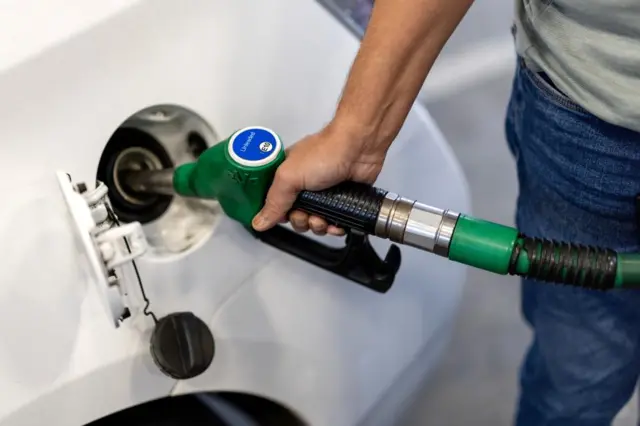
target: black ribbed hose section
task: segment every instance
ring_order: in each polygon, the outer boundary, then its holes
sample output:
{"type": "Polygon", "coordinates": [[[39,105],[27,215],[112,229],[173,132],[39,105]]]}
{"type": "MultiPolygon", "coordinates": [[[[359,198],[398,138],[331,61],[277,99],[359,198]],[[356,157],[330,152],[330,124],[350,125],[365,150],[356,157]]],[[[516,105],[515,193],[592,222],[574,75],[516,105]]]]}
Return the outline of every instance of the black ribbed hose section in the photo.
{"type": "Polygon", "coordinates": [[[376,222],[381,209],[382,203],[387,191],[365,184],[353,182],[345,182],[326,190],[320,191],[304,191],[300,193],[293,207],[311,214],[324,218],[329,223],[340,227],[359,231],[369,234],[374,234],[376,222]]]}
{"type": "Polygon", "coordinates": [[[615,285],[617,265],[617,253],[612,250],[584,245],[560,242],[521,235],[515,245],[509,264],[509,274],[520,276],[546,282],[551,282],[599,290],[605,290],[612,289],[615,285]],[[526,260],[520,258],[524,253],[526,260]]]}

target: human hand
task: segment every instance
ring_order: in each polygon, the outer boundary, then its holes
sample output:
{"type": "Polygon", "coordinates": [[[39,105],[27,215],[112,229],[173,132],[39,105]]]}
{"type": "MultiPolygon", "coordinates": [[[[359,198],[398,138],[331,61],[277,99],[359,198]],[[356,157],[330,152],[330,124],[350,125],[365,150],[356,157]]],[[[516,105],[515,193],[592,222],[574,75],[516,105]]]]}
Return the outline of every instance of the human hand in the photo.
{"type": "Polygon", "coordinates": [[[293,229],[299,232],[305,232],[310,229],[317,235],[331,234],[340,236],[344,234],[344,230],[329,224],[323,219],[300,211],[289,212],[300,191],[304,190],[319,191],[348,180],[365,183],[374,183],[381,170],[386,153],[368,148],[364,137],[337,125],[329,125],[318,133],[305,137],[290,148],[287,152],[287,157],[277,170],[271,187],[268,192],[264,206],[254,219],[252,225],[258,231],[264,231],[280,223],[291,222],[293,229]]]}

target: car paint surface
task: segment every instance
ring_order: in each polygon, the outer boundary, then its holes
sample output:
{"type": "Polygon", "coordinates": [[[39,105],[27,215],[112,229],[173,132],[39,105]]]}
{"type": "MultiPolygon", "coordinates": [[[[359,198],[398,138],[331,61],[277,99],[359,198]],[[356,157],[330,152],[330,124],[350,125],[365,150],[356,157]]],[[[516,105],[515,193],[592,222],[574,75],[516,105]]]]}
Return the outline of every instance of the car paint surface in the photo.
{"type": "MultiPolygon", "coordinates": [[[[462,266],[404,246],[403,263],[394,287],[386,294],[377,294],[260,243],[229,218],[219,217],[206,242],[188,254],[166,259],[141,258],[138,264],[153,311],[160,316],[179,311],[191,311],[207,322],[216,338],[216,356],[209,370],[197,378],[178,382],[163,375],[152,362],[148,349],[152,323],[144,317],[115,330],[102,308],[96,287],[83,276],[69,217],[55,179],[55,170],[67,171],[75,181],[93,182],[103,146],[117,127],[136,111],[157,104],[176,104],[192,110],[208,122],[221,139],[247,125],[264,125],[277,131],[287,146],[330,120],[359,41],[317,2],[293,0],[116,0],[97,2],[74,0],[4,0],[0,17],[0,35],[5,42],[0,48],[0,104],[2,151],[0,157],[2,285],[0,289],[0,425],[9,426],[39,425],[44,417],[49,425],[78,426],[118,410],[164,396],[201,391],[231,390],[260,395],[285,405],[311,425],[350,426],[360,423],[373,425],[396,416],[414,388],[426,378],[444,348],[454,320],[466,273],[462,266]]],[[[464,177],[448,145],[424,108],[416,104],[392,149],[377,185],[429,204],[468,213],[469,197],[464,177]]],[[[373,244],[382,256],[390,243],[377,239],[373,244]]]]}

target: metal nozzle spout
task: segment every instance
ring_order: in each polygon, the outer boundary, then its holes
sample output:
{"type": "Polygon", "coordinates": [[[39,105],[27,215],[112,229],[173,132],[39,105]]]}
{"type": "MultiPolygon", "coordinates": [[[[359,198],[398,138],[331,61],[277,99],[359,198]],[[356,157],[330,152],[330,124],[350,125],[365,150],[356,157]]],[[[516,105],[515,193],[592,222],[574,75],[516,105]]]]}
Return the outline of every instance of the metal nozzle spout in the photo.
{"type": "Polygon", "coordinates": [[[127,190],[136,193],[164,195],[174,195],[175,193],[173,182],[174,169],[163,169],[161,170],[135,170],[123,171],[120,178],[127,190]]]}

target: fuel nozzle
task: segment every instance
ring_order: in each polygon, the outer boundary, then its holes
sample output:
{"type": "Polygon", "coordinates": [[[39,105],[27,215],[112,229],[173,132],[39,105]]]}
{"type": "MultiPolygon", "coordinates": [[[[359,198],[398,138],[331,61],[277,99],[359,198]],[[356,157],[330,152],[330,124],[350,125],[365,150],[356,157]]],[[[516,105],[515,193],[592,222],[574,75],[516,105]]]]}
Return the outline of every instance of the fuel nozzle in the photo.
{"type": "Polygon", "coordinates": [[[282,142],[276,133],[264,127],[248,127],[235,132],[229,137],[202,152],[196,161],[180,165],[173,169],[152,170],[132,167],[121,171],[120,178],[126,190],[137,194],[178,195],[203,199],[216,199],[225,213],[232,218],[246,226],[250,226],[252,220],[263,205],[265,196],[274,176],[276,169],[283,161],[285,156],[282,142]]]}
{"type": "Polygon", "coordinates": [[[140,194],[175,195],[176,191],[173,185],[173,181],[175,170],[172,168],[169,169],[153,170],[135,170],[131,169],[122,171],[120,175],[120,179],[125,191],[140,194]]]}
{"type": "MultiPolygon", "coordinates": [[[[430,206],[369,185],[352,182],[345,182],[324,191],[302,191],[293,207],[324,218],[329,222],[341,227],[431,252],[457,262],[499,274],[517,275],[544,281],[602,290],[640,285],[640,254],[620,254],[612,250],[530,237],[513,228],[430,206]]],[[[138,193],[153,194],[172,194],[218,200],[223,211],[229,216],[249,228],[253,218],[263,206],[266,194],[278,167],[285,158],[283,144],[273,131],[260,127],[249,127],[236,132],[227,139],[209,148],[201,154],[197,161],[179,166],[175,169],[127,171],[122,177],[128,188],[138,193]]]]}

